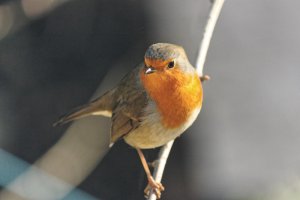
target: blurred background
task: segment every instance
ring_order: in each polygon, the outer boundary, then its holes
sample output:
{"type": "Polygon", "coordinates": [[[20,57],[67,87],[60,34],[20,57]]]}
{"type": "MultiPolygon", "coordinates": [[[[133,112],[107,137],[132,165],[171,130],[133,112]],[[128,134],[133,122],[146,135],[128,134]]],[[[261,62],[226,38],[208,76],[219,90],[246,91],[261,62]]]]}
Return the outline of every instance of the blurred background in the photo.
{"type": "MultiPolygon", "coordinates": [[[[77,106],[88,102],[90,98],[114,86],[122,76],[140,62],[147,47],[155,42],[167,42],[182,45],[186,50],[191,62],[195,63],[197,52],[210,7],[209,0],[157,0],[151,1],[141,0],[68,0],[0,0],[0,184],[2,189],[0,199],[101,199],[106,200],[133,199],[143,199],[143,190],[146,185],[146,178],[136,152],[121,140],[108,151],[109,119],[92,117],[59,127],[52,127],[53,123],[64,113],[77,106]]],[[[204,84],[205,96],[203,110],[194,125],[181,137],[176,140],[168,161],[162,183],[167,187],[162,199],[215,200],[254,199],[287,200],[300,199],[300,66],[300,36],[299,15],[300,1],[278,1],[226,0],[215,30],[204,71],[213,78],[204,84]]],[[[158,150],[146,150],[148,161],[156,158],[158,150]]]]}

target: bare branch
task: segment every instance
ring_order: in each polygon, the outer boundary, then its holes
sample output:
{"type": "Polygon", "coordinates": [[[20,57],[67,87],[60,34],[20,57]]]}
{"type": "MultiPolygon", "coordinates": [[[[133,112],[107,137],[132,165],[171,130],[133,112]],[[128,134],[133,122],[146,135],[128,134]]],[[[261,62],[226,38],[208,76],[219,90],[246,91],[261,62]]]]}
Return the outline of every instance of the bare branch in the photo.
{"type": "Polygon", "coordinates": [[[203,75],[203,70],[206,57],[210,43],[211,39],[214,29],[216,23],[221,11],[223,4],[225,0],[213,0],[212,2],[212,6],[207,22],[204,32],[202,40],[200,45],[196,62],[196,69],[200,77],[203,75]]]}
{"type": "MultiPolygon", "coordinates": [[[[199,50],[196,63],[196,68],[197,72],[202,79],[200,80],[203,81],[208,80],[210,76],[203,76],[203,70],[206,57],[209,46],[215,25],[220,14],[223,4],[225,0],[212,0],[212,5],[203,36],[199,50]]],[[[155,181],[160,182],[162,178],[165,166],[171,149],[173,144],[174,140],[172,140],[162,147],[159,153],[157,164],[155,167],[153,175],[155,181]]],[[[152,190],[148,198],[148,200],[156,200],[157,198],[155,194],[152,190]]]]}
{"type": "MultiPolygon", "coordinates": [[[[156,182],[161,182],[162,177],[167,160],[171,149],[174,142],[174,140],[172,140],[162,147],[159,153],[158,159],[156,165],[154,169],[153,176],[156,182]]],[[[156,200],[157,197],[156,197],[155,193],[151,191],[150,195],[149,196],[148,200],[156,200]]]]}

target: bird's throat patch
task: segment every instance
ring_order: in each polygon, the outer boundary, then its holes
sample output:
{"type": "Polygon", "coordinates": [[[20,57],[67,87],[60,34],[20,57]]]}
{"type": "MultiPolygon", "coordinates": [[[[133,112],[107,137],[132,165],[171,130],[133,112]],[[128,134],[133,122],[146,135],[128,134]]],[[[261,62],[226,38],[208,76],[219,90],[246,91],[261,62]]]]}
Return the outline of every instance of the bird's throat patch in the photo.
{"type": "Polygon", "coordinates": [[[202,99],[203,93],[201,83],[199,78],[196,73],[194,74],[187,74],[183,73],[178,69],[173,69],[169,70],[160,71],[150,74],[145,74],[142,69],[140,72],[140,78],[143,85],[150,97],[155,102],[160,113],[162,118],[162,122],[165,127],[170,128],[176,128],[186,123],[189,118],[195,109],[200,108],[202,104],[202,99]]]}

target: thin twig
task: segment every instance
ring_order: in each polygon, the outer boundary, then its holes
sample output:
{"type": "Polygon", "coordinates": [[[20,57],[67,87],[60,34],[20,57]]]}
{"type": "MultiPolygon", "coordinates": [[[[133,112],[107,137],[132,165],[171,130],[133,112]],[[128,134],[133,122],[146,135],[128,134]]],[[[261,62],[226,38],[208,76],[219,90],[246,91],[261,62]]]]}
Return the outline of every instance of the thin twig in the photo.
{"type": "MultiPolygon", "coordinates": [[[[220,14],[223,4],[225,0],[212,0],[212,5],[203,36],[199,50],[196,63],[196,67],[197,73],[199,74],[199,78],[203,76],[203,70],[206,57],[209,46],[215,25],[220,14]]],[[[153,176],[155,181],[160,182],[161,182],[162,177],[167,160],[174,141],[175,140],[172,140],[162,147],[159,153],[159,155],[157,161],[157,165],[155,166],[153,176]]],[[[149,196],[147,200],[156,200],[157,198],[155,194],[152,189],[149,196]]]]}
{"type": "MultiPolygon", "coordinates": [[[[155,180],[156,181],[161,183],[162,177],[167,160],[171,149],[174,142],[174,140],[172,140],[169,142],[161,148],[161,149],[158,156],[157,164],[154,169],[153,176],[155,180]]],[[[156,200],[156,198],[157,198],[155,194],[152,190],[149,196],[148,200],[156,200]]]]}
{"type": "Polygon", "coordinates": [[[203,75],[203,70],[206,57],[211,39],[216,23],[221,11],[223,4],[225,0],[213,0],[212,2],[212,6],[210,12],[207,22],[204,32],[202,40],[200,44],[197,58],[196,63],[196,70],[200,77],[203,75]]]}

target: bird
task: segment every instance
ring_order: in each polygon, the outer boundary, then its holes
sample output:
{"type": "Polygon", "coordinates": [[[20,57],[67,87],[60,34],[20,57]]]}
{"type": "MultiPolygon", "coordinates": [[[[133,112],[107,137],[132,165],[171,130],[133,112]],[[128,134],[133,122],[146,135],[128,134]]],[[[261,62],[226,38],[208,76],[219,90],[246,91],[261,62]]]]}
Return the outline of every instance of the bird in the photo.
{"type": "Polygon", "coordinates": [[[166,43],[156,43],[149,46],[145,53],[143,61],[121,79],[117,85],[99,97],[84,105],[76,108],[69,113],[60,118],[54,125],[64,124],[90,115],[101,115],[111,118],[111,138],[110,143],[113,144],[119,140],[124,139],[126,143],[137,150],[139,156],[148,179],[148,184],[144,192],[148,196],[152,188],[158,199],[165,187],[159,182],[156,182],[152,176],[147,162],[141,149],[151,149],[163,146],[166,143],[179,137],[186,129],[190,127],[197,117],[201,109],[203,100],[203,91],[201,81],[208,79],[208,76],[199,77],[195,69],[190,63],[183,47],[174,44],[166,43]]]}

